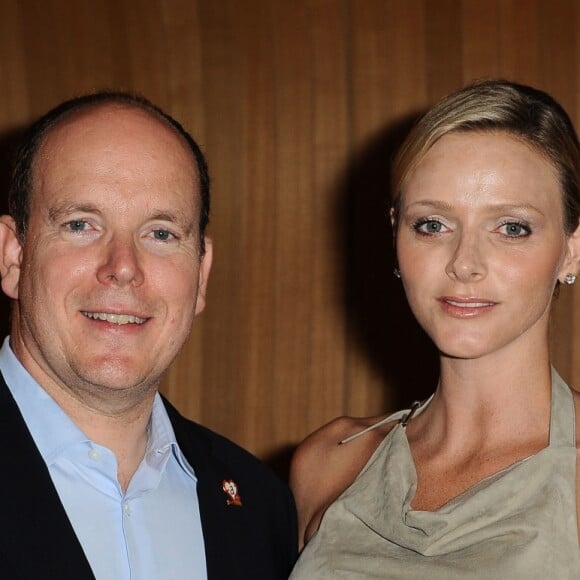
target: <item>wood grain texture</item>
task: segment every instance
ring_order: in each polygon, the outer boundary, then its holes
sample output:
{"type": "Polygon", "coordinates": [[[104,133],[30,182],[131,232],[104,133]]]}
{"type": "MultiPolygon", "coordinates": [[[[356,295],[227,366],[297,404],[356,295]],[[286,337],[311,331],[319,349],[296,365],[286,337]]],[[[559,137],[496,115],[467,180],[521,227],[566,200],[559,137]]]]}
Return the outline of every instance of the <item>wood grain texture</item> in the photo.
{"type": "MultiPolygon", "coordinates": [[[[405,405],[434,388],[435,360],[433,348],[412,319],[398,282],[393,277],[392,235],[388,221],[389,162],[398,143],[417,114],[446,93],[477,77],[502,76],[550,90],[580,124],[580,4],[575,0],[297,0],[291,3],[280,0],[101,0],[2,0],[0,31],[0,81],[4,90],[0,102],[1,152],[7,155],[17,130],[63,98],[103,87],[140,91],[174,115],[193,133],[208,157],[213,186],[213,210],[209,229],[215,254],[206,310],[195,322],[192,335],[164,379],[163,388],[184,414],[230,437],[273,464],[284,465],[293,446],[310,431],[340,414],[371,415],[405,405]]],[[[580,386],[580,299],[577,288],[564,288],[556,302],[552,336],[554,359],[563,376],[580,386]]]]}
{"type": "Polygon", "coordinates": [[[275,117],[276,153],[276,187],[272,194],[276,204],[273,216],[277,228],[272,242],[275,249],[274,318],[275,337],[273,343],[274,373],[272,379],[272,407],[269,411],[272,421],[272,439],[282,446],[303,436],[300,426],[305,426],[310,412],[306,402],[314,389],[312,379],[312,328],[314,304],[311,286],[313,274],[312,249],[317,240],[318,229],[313,212],[314,201],[313,190],[313,128],[314,106],[311,66],[314,57],[309,2],[298,0],[292,3],[274,3],[273,12],[274,57],[276,105],[275,117]]]}

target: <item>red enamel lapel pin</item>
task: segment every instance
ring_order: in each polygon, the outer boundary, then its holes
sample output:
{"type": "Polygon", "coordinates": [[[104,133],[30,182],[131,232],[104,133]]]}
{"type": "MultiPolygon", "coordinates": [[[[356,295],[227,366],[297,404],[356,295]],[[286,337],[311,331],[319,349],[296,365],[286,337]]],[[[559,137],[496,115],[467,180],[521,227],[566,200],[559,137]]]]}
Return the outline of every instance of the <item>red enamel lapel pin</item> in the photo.
{"type": "Polygon", "coordinates": [[[226,502],[228,506],[242,506],[241,498],[238,492],[238,488],[236,483],[232,480],[222,480],[222,488],[228,497],[227,502],[226,502]]]}

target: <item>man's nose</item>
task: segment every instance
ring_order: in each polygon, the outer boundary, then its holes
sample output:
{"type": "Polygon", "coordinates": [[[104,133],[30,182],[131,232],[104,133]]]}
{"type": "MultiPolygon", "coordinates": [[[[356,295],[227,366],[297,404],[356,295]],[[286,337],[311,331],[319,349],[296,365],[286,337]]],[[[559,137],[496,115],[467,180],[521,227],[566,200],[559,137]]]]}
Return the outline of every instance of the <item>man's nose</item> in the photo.
{"type": "Polygon", "coordinates": [[[113,284],[119,286],[125,286],[130,284],[137,286],[143,282],[144,276],[139,251],[134,242],[129,236],[114,236],[107,244],[105,248],[103,261],[98,270],[97,275],[98,280],[104,284],[113,284]]]}

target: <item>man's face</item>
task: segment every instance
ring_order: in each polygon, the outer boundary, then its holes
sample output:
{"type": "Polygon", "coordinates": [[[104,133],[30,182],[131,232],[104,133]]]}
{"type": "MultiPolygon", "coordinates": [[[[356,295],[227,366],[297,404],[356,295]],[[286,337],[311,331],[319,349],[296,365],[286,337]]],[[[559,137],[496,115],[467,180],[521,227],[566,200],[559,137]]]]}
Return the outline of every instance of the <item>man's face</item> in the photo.
{"type": "Polygon", "coordinates": [[[51,393],[58,387],[88,406],[136,392],[150,392],[181,348],[189,333],[194,316],[203,310],[205,289],[211,261],[211,244],[203,260],[199,254],[199,203],[198,180],[192,155],[179,137],[158,120],[137,109],[108,105],[71,117],[51,131],[41,147],[36,161],[28,231],[12,267],[3,280],[3,290],[17,301],[13,318],[12,347],[32,375],[51,393]]]}

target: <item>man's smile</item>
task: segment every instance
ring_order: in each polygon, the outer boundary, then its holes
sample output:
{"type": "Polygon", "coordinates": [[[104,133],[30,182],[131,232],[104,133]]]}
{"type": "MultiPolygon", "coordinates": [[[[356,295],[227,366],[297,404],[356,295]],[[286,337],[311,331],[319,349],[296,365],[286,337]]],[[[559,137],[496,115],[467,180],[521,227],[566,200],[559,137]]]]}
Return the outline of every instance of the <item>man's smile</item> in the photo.
{"type": "Polygon", "coordinates": [[[119,325],[132,324],[137,324],[139,325],[144,323],[147,320],[133,315],[125,314],[119,314],[100,312],[91,312],[83,311],[82,314],[87,317],[92,319],[97,320],[105,321],[110,323],[119,325]]]}

